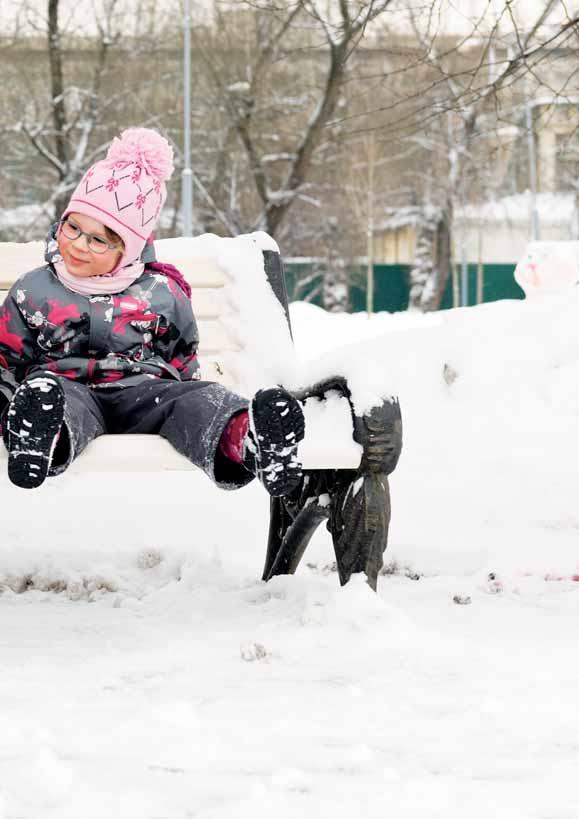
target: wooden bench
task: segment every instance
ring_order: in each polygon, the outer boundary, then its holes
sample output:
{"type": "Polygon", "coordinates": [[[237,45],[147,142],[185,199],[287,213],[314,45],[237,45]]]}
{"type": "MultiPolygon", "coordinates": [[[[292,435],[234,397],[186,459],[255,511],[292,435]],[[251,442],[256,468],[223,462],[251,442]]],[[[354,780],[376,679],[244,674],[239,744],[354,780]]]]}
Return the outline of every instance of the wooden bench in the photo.
{"type": "MultiPolygon", "coordinates": [[[[203,379],[217,382],[249,398],[258,388],[279,382],[280,363],[294,354],[283,269],[278,247],[266,233],[257,233],[226,240],[208,235],[190,239],[166,239],[155,242],[158,261],[174,264],[192,286],[192,302],[200,333],[199,357],[203,379]]],[[[365,571],[374,588],[385,548],[390,514],[386,474],[373,472],[368,466],[368,437],[361,419],[357,425],[362,431],[354,441],[352,412],[347,384],[335,378],[326,390],[303,391],[307,433],[298,453],[307,475],[299,499],[272,499],[270,533],[264,578],[294,571],[318,523],[327,519],[333,535],[341,582],[346,582],[353,571],[365,571]],[[350,531],[343,513],[345,503],[373,513],[356,523],[357,532],[350,531]],[[361,474],[372,490],[360,493],[361,474]],[[331,499],[341,495],[340,510],[333,510],[331,499]]],[[[69,468],[69,472],[152,472],[196,469],[158,435],[104,435],[94,440],[69,468]]],[[[0,243],[0,301],[20,275],[45,263],[43,242],[0,243]]]]}

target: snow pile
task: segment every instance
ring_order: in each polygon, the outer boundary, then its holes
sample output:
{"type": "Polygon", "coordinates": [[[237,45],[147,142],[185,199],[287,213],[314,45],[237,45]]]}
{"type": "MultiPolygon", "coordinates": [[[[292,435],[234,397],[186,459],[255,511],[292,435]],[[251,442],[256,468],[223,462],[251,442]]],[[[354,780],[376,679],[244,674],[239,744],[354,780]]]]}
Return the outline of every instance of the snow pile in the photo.
{"type": "Polygon", "coordinates": [[[339,589],[328,532],[321,528],[295,576],[258,581],[265,550],[269,499],[256,483],[233,493],[220,492],[199,474],[65,475],[32,492],[15,489],[2,475],[3,529],[0,550],[0,664],[0,818],[5,819],[133,819],[307,817],[425,819],[571,817],[579,815],[576,787],[579,664],[573,651],[579,604],[576,491],[579,475],[579,295],[576,289],[564,297],[497,303],[431,315],[329,316],[308,304],[290,307],[303,379],[339,372],[372,381],[372,390],[399,394],[405,422],[405,450],[391,481],[393,515],[386,570],[375,596],[360,578],[339,589]]]}
{"type": "Polygon", "coordinates": [[[269,285],[264,269],[262,250],[279,251],[278,245],[266,234],[259,232],[234,239],[207,238],[216,242],[217,261],[220,267],[228,272],[234,281],[239,313],[239,332],[244,341],[244,360],[242,364],[240,377],[244,394],[251,395],[259,388],[274,383],[288,381],[295,369],[296,361],[291,337],[283,309],[269,285]]]}
{"type": "MultiPolygon", "coordinates": [[[[575,491],[579,470],[574,443],[579,437],[579,292],[577,288],[565,296],[527,302],[506,301],[423,316],[417,314],[331,315],[307,303],[291,305],[300,387],[335,373],[345,375],[353,386],[358,412],[375,402],[378,395],[398,395],[404,420],[404,452],[391,482],[394,510],[390,547],[391,558],[432,573],[502,570],[572,573],[577,569],[575,491]]],[[[24,582],[36,589],[81,580],[88,590],[84,597],[99,596],[99,584],[139,596],[145,588],[176,580],[194,542],[231,560],[229,540],[243,541],[242,563],[252,560],[251,575],[259,574],[265,536],[267,499],[256,485],[234,494],[218,492],[201,474],[187,473],[163,475],[64,475],[32,493],[14,488],[1,476],[5,516],[5,544],[0,551],[0,577],[8,586],[24,582]],[[141,555],[158,549],[163,570],[143,572],[141,555]]],[[[319,537],[321,553],[332,559],[326,535],[319,537]]],[[[337,424],[343,421],[341,410],[332,416],[337,424]]]]}
{"type": "Polygon", "coordinates": [[[434,326],[442,321],[441,314],[383,313],[375,314],[369,319],[366,313],[346,314],[328,313],[311,304],[299,302],[291,305],[292,324],[297,324],[294,333],[298,354],[298,362],[292,372],[286,373],[285,383],[292,388],[306,387],[330,375],[342,375],[347,378],[352,394],[352,399],[356,413],[361,415],[388,398],[393,394],[392,383],[384,372],[376,351],[380,348],[374,343],[383,334],[414,327],[419,328],[434,326]],[[349,355],[343,346],[345,339],[347,343],[356,337],[366,347],[361,355],[349,355]],[[331,351],[328,356],[322,355],[327,351],[331,351]]]}
{"type": "MultiPolygon", "coordinates": [[[[234,366],[237,391],[249,396],[261,387],[290,379],[294,374],[296,363],[295,351],[283,309],[267,280],[264,268],[263,250],[279,251],[277,244],[265,233],[258,232],[232,238],[223,238],[213,234],[204,234],[196,237],[161,240],[156,243],[159,257],[176,265],[188,273],[191,280],[195,282],[195,260],[212,260],[217,266],[225,299],[233,308],[221,315],[220,320],[243,355],[235,356],[234,366]]],[[[215,287],[215,280],[209,285],[215,287]]]]}
{"type": "MultiPolygon", "coordinates": [[[[308,358],[303,367],[312,380],[333,369],[352,378],[362,397],[366,376],[376,391],[398,394],[403,412],[405,444],[400,464],[392,480],[394,500],[393,538],[408,561],[433,571],[501,565],[516,570],[554,568],[572,573],[579,565],[576,553],[576,532],[579,527],[573,496],[579,473],[575,443],[579,438],[579,288],[564,295],[531,302],[513,300],[438,313],[434,316],[379,316],[367,322],[366,333],[373,325],[376,337],[334,349],[317,358],[313,357],[317,308],[299,303],[291,306],[301,353],[308,358]]],[[[344,317],[335,316],[336,334],[331,331],[334,316],[320,315],[324,339],[344,337],[344,317]]]]}

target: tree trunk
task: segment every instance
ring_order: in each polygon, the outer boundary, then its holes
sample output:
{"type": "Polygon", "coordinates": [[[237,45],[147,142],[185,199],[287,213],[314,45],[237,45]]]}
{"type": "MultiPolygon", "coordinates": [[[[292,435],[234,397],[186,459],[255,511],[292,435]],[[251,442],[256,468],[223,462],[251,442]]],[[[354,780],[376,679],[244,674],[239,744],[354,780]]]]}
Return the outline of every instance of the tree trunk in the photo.
{"type": "Polygon", "coordinates": [[[350,41],[345,38],[343,42],[330,46],[330,64],[323,94],[315,115],[310,122],[299,146],[284,187],[288,195],[285,199],[267,202],[265,209],[265,229],[271,236],[275,235],[295,199],[295,194],[305,182],[309,175],[315,150],[319,144],[323,130],[336,109],[344,77],[350,41]]]}
{"type": "Polygon", "coordinates": [[[348,312],[349,306],[349,290],[348,273],[343,259],[337,258],[331,259],[329,256],[326,270],[324,275],[322,292],[323,308],[330,312],[348,312]]]}
{"type": "Polygon", "coordinates": [[[439,309],[446,287],[446,285],[451,275],[453,259],[452,248],[452,236],[451,232],[452,220],[452,212],[450,208],[443,211],[443,212],[437,228],[437,257],[436,264],[438,272],[437,281],[437,286],[433,305],[428,307],[429,310],[435,310],[439,309]]]}
{"type": "Polygon", "coordinates": [[[337,220],[331,219],[326,226],[326,264],[322,284],[322,304],[325,309],[331,312],[347,312],[349,308],[349,277],[343,254],[341,253],[340,226],[337,220]]]}
{"type": "MultiPolygon", "coordinates": [[[[60,0],[48,0],[48,51],[50,71],[50,85],[52,116],[54,128],[54,152],[61,166],[58,172],[58,183],[62,182],[67,174],[69,158],[67,137],[65,132],[67,120],[64,93],[64,85],[61,44],[58,17],[60,0]]],[[[54,205],[55,217],[59,218],[68,202],[68,192],[63,192],[55,201],[54,205]]]]}
{"type": "Polygon", "coordinates": [[[410,290],[409,307],[426,312],[439,310],[452,267],[451,223],[452,217],[451,208],[433,211],[431,206],[426,206],[418,216],[417,235],[417,245],[413,267],[409,275],[410,290]]]}
{"type": "Polygon", "coordinates": [[[426,310],[431,299],[437,273],[435,256],[436,252],[436,234],[437,224],[433,218],[429,219],[422,212],[419,217],[417,227],[416,248],[413,265],[409,275],[409,309],[426,310]]]}

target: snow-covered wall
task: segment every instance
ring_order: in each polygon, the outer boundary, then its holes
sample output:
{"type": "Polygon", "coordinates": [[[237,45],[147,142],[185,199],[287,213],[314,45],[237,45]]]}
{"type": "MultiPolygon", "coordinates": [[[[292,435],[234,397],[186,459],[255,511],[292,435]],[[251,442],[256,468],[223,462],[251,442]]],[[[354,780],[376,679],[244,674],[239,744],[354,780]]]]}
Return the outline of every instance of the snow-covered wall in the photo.
{"type": "MultiPolygon", "coordinates": [[[[453,232],[455,259],[461,259],[463,235],[467,259],[471,263],[475,263],[480,259],[486,264],[517,263],[525,252],[526,247],[532,236],[532,200],[529,192],[478,205],[469,206],[462,212],[457,212],[453,232]]],[[[570,194],[544,194],[538,194],[536,203],[541,241],[568,241],[575,238],[576,226],[574,207],[574,197],[570,194]]]]}

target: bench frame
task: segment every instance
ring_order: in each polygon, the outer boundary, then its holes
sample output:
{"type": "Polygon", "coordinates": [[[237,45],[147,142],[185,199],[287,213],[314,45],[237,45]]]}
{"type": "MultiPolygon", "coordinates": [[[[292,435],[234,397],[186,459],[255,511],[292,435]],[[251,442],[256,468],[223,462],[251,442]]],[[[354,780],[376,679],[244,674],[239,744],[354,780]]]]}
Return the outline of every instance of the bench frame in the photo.
{"type": "MultiPolygon", "coordinates": [[[[369,585],[376,591],[378,577],[383,566],[383,554],[387,546],[391,507],[388,477],[397,464],[402,445],[402,422],[398,400],[387,400],[364,416],[355,416],[349,388],[345,379],[337,376],[330,377],[296,394],[301,401],[311,398],[322,400],[331,393],[338,393],[350,402],[354,440],[362,445],[363,455],[358,469],[306,469],[299,485],[290,495],[270,499],[270,521],[266,557],[262,578],[267,581],[278,574],[294,574],[316,529],[324,520],[332,538],[336,560],[336,567],[341,585],[345,585],[353,573],[365,573],[369,585]]],[[[282,261],[278,253],[264,250],[264,265],[268,280],[276,296],[282,305],[291,331],[287,292],[282,261]]]]}

